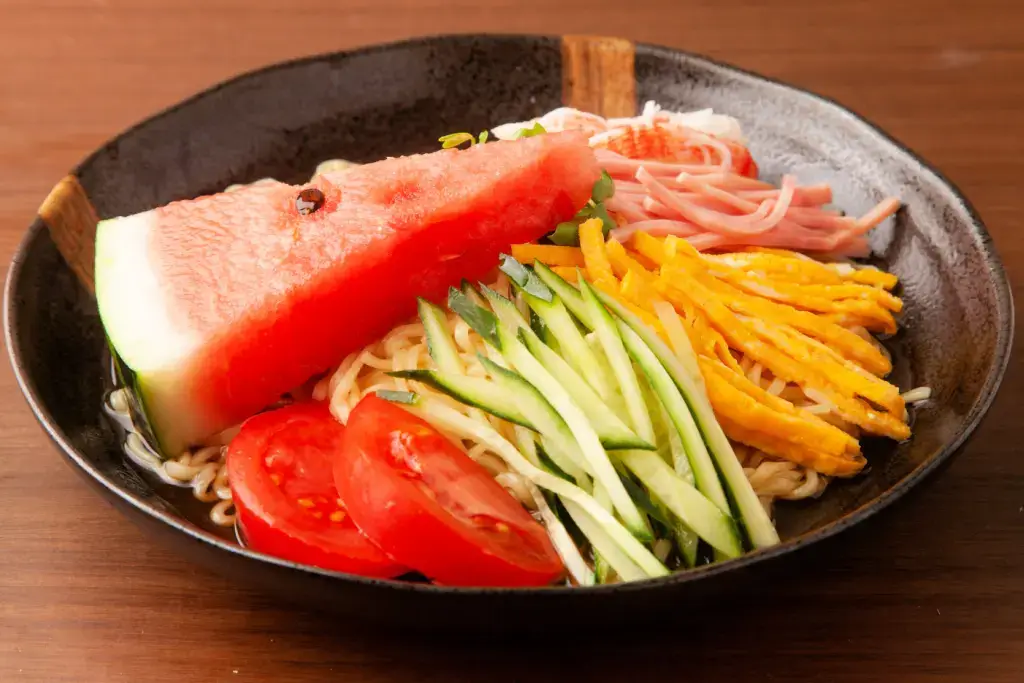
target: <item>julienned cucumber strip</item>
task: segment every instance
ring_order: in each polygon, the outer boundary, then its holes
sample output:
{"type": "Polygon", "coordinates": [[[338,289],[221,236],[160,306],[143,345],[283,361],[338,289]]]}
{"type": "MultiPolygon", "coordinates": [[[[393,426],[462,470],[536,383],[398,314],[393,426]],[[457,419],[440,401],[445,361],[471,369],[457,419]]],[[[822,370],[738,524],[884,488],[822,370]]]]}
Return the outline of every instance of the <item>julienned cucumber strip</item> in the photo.
{"type": "Polygon", "coordinates": [[[620,320],[617,322],[625,347],[643,371],[650,385],[665,407],[672,422],[678,430],[695,476],[697,488],[725,513],[730,514],[729,504],[713,462],[707,450],[688,407],[678,389],[667,372],[650,349],[634,331],[620,320]]]}
{"type": "Polygon", "coordinates": [[[639,437],[653,444],[655,440],[653,426],[629,357],[624,347],[613,318],[599,301],[590,285],[584,280],[580,278],[580,286],[588,316],[605,352],[605,356],[611,366],[620,391],[625,403],[632,428],[639,437]]]}
{"type": "Polygon", "coordinates": [[[516,445],[520,451],[532,465],[540,467],[540,460],[536,446],[535,433],[532,429],[516,425],[514,428],[514,432],[516,440],[516,445]]]}
{"type": "Polygon", "coordinates": [[[677,476],[669,465],[656,454],[648,451],[621,451],[618,456],[649,490],[651,494],[689,527],[725,557],[738,557],[742,552],[742,542],[731,517],[720,509],[697,490],[677,476]]]}
{"type": "Polygon", "coordinates": [[[532,329],[526,319],[510,300],[485,285],[480,287],[485,300],[497,318],[500,324],[506,325],[512,330],[517,331],[521,328],[528,328],[532,329]]]}
{"type": "MultiPolygon", "coordinates": [[[[666,406],[679,432],[686,435],[688,450],[699,468],[698,490],[694,489],[658,457],[627,451],[616,454],[648,487],[659,501],[725,556],[736,556],[739,552],[739,539],[731,519],[731,510],[714,465],[684,400],[668,375],[653,355],[631,329],[615,319],[602,304],[600,293],[580,278],[581,319],[598,334],[626,399],[627,407],[639,436],[653,439],[653,426],[627,351],[637,362],[651,387],[666,406]]],[[[539,272],[540,279],[567,303],[572,297],[568,290],[573,288],[552,271],[539,272]]]]}
{"type": "Polygon", "coordinates": [[[471,419],[436,399],[425,396],[416,396],[408,408],[439,427],[485,444],[514,470],[537,485],[561,497],[563,504],[568,501],[575,503],[593,518],[622,551],[648,576],[654,577],[668,575],[668,569],[608,511],[603,508],[589,495],[579,488],[567,481],[533,466],[520,454],[518,450],[489,425],[471,419]]]}
{"type": "MultiPolygon", "coordinates": [[[[714,416],[710,403],[696,387],[686,368],[668,346],[643,321],[612,297],[596,289],[598,299],[640,338],[659,362],[681,393],[692,415],[689,421],[698,423],[701,437],[700,449],[706,454],[710,451],[721,475],[728,487],[743,527],[752,546],[756,548],[771,546],[779,542],[777,531],[746,478],[728,440],[714,416]]],[[[576,288],[538,261],[535,265],[538,278],[560,297],[568,308],[583,322],[592,327],[580,295],[576,288]],[[574,298],[573,292],[580,296],[574,298]]],[[[686,434],[680,426],[679,431],[692,466],[695,456],[691,451],[692,434],[686,434]]],[[[711,501],[721,506],[721,499],[711,501]]],[[[720,480],[716,487],[721,490],[720,480]]]]}
{"type": "Polygon", "coordinates": [[[560,383],[584,412],[605,448],[614,449],[628,448],[653,449],[654,445],[638,437],[596,393],[586,381],[556,352],[542,342],[527,325],[525,319],[518,314],[511,302],[485,286],[483,293],[501,323],[510,333],[522,333],[527,348],[560,383]]]}
{"type": "Polygon", "coordinates": [[[650,540],[650,532],[643,517],[626,491],[588,418],[555,377],[551,375],[506,326],[499,326],[498,335],[501,353],[523,377],[539,391],[565,421],[577,442],[587,463],[587,471],[607,489],[615,508],[628,528],[639,538],[645,541],[650,540]]]}
{"type": "MultiPolygon", "coordinates": [[[[597,581],[600,584],[608,583],[612,578],[614,571],[608,561],[604,559],[599,550],[595,548],[593,550],[595,572],[597,581]]],[[[606,489],[598,483],[594,488],[593,493],[594,500],[604,509],[610,511],[612,510],[612,504],[606,489]]]]}
{"type": "Polygon", "coordinates": [[[534,267],[539,279],[553,291],[563,302],[566,307],[582,322],[589,328],[593,330],[593,324],[590,318],[581,293],[572,285],[541,262],[537,260],[534,267]]]}
{"type": "Polygon", "coordinates": [[[508,276],[515,285],[529,294],[545,301],[552,301],[552,291],[541,282],[533,271],[508,254],[501,254],[499,269],[508,276]]]}
{"type": "MultiPolygon", "coordinates": [[[[640,319],[610,296],[598,291],[598,298],[621,319],[623,325],[628,326],[656,358],[683,396],[699,427],[700,432],[728,488],[749,541],[754,548],[768,547],[779,543],[778,533],[746,477],[729,441],[717,421],[711,406],[689,376],[685,368],[667,345],[640,319]]],[[[680,427],[680,432],[693,465],[693,457],[689,450],[689,443],[680,427]]]]}
{"type": "Polygon", "coordinates": [[[461,292],[475,304],[482,307],[486,307],[486,305],[480,294],[476,291],[471,283],[467,279],[463,279],[460,285],[461,292]]]}
{"type": "Polygon", "coordinates": [[[463,403],[480,409],[512,423],[526,427],[533,427],[531,420],[519,410],[515,404],[510,404],[508,397],[497,383],[480,377],[472,377],[452,372],[444,372],[436,370],[418,369],[387,372],[389,376],[417,381],[450,395],[463,403]]]}
{"type": "Polygon", "coordinates": [[[437,365],[439,369],[445,372],[463,374],[464,367],[452,338],[445,311],[423,298],[418,298],[418,311],[420,319],[424,327],[428,350],[431,357],[437,365]]]}
{"type": "Polygon", "coordinates": [[[611,378],[604,375],[603,368],[574,321],[559,298],[553,296],[550,302],[533,296],[524,290],[520,290],[531,310],[543,321],[545,327],[556,339],[562,356],[567,360],[574,370],[582,376],[601,398],[607,400],[613,393],[611,378]]]}
{"type": "MultiPolygon", "coordinates": [[[[725,556],[734,557],[742,553],[742,546],[728,508],[721,509],[677,475],[673,469],[657,454],[649,451],[625,450],[615,454],[657,498],[676,516],[725,556]]],[[[655,438],[652,420],[630,358],[624,345],[624,336],[635,335],[627,326],[624,331],[617,326],[616,321],[599,301],[592,287],[581,278],[580,287],[590,320],[594,325],[612,365],[634,427],[639,435],[653,442],[655,438]]],[[[651,370],[645,366],[650,363],[659,364],[655,358],[646,358],[631,348],[634,357],[650,382],[651,370]]],[[[678,402],[682,403],[682,399],[666,374],[663,383],[670,391],[676,393],[678,402]]],[[[715,470],[708,459],[712,474],[715,470]]],[[[686,410],[684,402],[681,409],[686,410]]]]}
{"type": "Polygon", "coordinates": [[[480,361],[494,379],[494,383],[501,390],[497,401],[506,402],[511,401],[527,421],[526,427],[533,429],[543,437],[547,453],[559,468],[575,480],[585,489],[590,488],[586,472],[586,461],[570,429],[551,405],[536,389],[520,375],[481,357],[480,361]]]}
{"type": "Polygon", "coordinates": [[[548,504],[543,494],[536,485],[531,483],[530,492],[555,548],[569,572],[579,585],[586,586],[595,584],[595,575],[586,563],[566,528],[557,517],[548,504]]]}
{"type": "Polygon", "coordinates": [[[706,391],[704,381],[695,352],[677,313],[672,305],[665,301],[656,301],[652,305],[668,337],[676,357],[693,380],[695,386],[701,389],[703,395],[706,399],[706,391]]]}
{"type": "Polygon", "coordinates": [[[598,583],[606,583],[609,577],[605,565],[613,569],[623,581],[641,580],[647,577],[645,571],[634,562],[615,542],[605,531],[599,523],[595,520],[580,506],[571,500],[565,499],[562,503],[572,519],[588,539],[593,547],[596,559],[598,583]]]}
{"type": "MultiPolygon", "coordinates": [[[[649,384],[642,376],[642,370],[637,369],[645,402],[651,414],[655,430],[655,438],[659,454],[665,462],[672,466],[677,475],[692,487],[695,483],[694,477],[677,431],[663,405],[654,393],[649,384]]],[[[699,536],[681,521],[674,519],[670,527],[683,560],[687,567],[695,566],[699,544],[699,536]]]]}
{"type": "Polygon", "coordinates": [[[449,289],[448,305],[450,309],[458,315],[487,342],[493,345],[497,344],[497,332],[498,322],[493,313],[482,306],[476,304],[472,297],[453,287],[449,289]]]}
{"type": "Polygon", "coordinates": [[[653,450],[655,445],[637,436],[576,372],[557,354],[533,336],[523,335],[528,349],[561,384],[586,415],[591,425],[599,435],[602,445],[613,450],[628,448],[647,450],[653,450]]]}

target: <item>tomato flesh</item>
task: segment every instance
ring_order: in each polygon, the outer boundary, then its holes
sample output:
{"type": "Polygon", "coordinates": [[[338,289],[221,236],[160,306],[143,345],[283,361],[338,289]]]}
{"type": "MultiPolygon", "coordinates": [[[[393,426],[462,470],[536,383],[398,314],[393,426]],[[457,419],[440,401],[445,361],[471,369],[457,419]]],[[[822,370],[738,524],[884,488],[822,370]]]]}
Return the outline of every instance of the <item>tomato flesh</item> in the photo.
{"type": "Polygon", "coordinates": [[[325,403],[306,401],[256,415],[247,420],[229,446],[226,458],[229,481],[239,524],[247,545],[255,550],[296,562],[338,571],[372,577],[393,577],[409,571],[390,558],[362,534],[352,520],[333,483],[332,457],[343,445],[345,427],[335,420],[325,403]]]}
{"type": "Polygon", "coordinates": [[[564,567],[544,528],[480,466],[425,421],[394,404],[369,394],[360,401],[349,417],[342,449],[335,451],[334,479],[355,524],[387,554],[440,584],[467,586],[538,586],[550,584],[564,574],[564,567]]]}

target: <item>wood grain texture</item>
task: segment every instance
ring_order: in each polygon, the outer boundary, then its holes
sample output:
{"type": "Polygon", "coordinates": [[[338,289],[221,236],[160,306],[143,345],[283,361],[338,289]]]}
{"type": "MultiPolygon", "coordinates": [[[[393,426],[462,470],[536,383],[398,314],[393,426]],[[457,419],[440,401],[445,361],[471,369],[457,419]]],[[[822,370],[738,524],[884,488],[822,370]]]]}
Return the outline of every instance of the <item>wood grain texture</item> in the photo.
{"type": "MultiPolygon", "coordinates": [[[[763,598],[716,615],[679,612],[675,633],[649,623],[636,625],[644,639],[624,643],[604,636],[602,623],[573,640],[539,642],[429,643],[338,636],[334,619],[298,612],[198,569],[153,545],[91,492],[57,457],[25,407],[6,362],[0,371],[0,681],[91,683],[113,681],[441,683],[459,682],[646,681],[1020,682],[1024,671],[1024,458],[1020,456],[1019,406],[1024,404],[1024,370],[1018,353],[987,422],[960,458],[925,489],[806,557],[801,572],[764,588],[763,598]]],[[[1010,271],[1018,301],[1024,301],[1024,161],[1024,4],[1011,0],[987,2],[846,0],[830,2],[678,2],[394,0],[306,0],[300,6],[269,0],[0,0],[0,252],[4,265],[46,194],[83,156],[128,125],[218,80],[273,61],[417,34],[451,31],[496,31],[607,35],[686,48],[821,92],[866,115],[935,164],[964,190],[983,216],[1010,271]]]]}
{"type": "Polygon", "coordinates": [[[55,244],[67,263],[88,291],[94,292],[95,241],[98,218],[92,204],[77,177],[73,175],[67,175],[57,183],[40,206],[38,214],[46,225],[55,244]]]}
{"type": "Polygon", "coordinates": [[[636,82],[634,72],[634,44],[627,39],[595,36],[566,35],[562,41],[563,103],[567,106],[608,117],[620,117],[636,115],[636,82]]]}

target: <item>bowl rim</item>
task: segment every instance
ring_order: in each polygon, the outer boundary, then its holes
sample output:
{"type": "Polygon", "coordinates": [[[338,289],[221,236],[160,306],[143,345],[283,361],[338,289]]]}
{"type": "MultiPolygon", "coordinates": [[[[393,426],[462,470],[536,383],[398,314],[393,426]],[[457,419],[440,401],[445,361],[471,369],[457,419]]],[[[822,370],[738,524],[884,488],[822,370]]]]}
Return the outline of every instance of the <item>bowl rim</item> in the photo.
{"type": "MultiPolygon", "coordinates": [[[[35,417],[65,460],[134,510],[197,541],[248,560],[374,588],[435,595],[514,594],[588,595],[597,593],[645,591],[697,581],[779,558],[803,547],[827,539],[885,509],[952,457],[977,429],[993,403],[1009,363],[1015,326],[1015,314],[1010,282],[990,236],[976,209],[952,181],[898,140],[856,112],[826,96],[706,56],[661,45],[636,42],[636,53],[684,61],[706,71],[725,73],[752,85],[768,86],[777,93],[816,101],[857,127],[859,136],[870,136],[895,149],[919,168],[918,176],[929,174],[958,201],[969,220],[968,229],[983,254],[995,293],[998,328],[992,363],[977,400],[971,405],[961,429],[940,450],[878,496],[828,524],[774,546],[744,554],[738,558],[660,577],[609,585],[526,588],[492,587],[454,587],[365,577],[308,566],[250,550],[207,531],[166,510],[159,509],[109,479],[76,450],[39,398],[32,378],[26,372],[17,342],[19,304],[14,298],[28,249],[46,228],[37,217],[16,248],[4,285],[3,306],[4,339],[17,384],[35,417]]],[[[473,41],[506,40],[523,43],[561,40],[556,34],[484,33],[431,34],[295,58],[252,69],[212,85],[128,127],[100,146],[75,167],[75,173],[124,136],[227,87],[271,72],[336,59],[461,40],[473,41]]]]}

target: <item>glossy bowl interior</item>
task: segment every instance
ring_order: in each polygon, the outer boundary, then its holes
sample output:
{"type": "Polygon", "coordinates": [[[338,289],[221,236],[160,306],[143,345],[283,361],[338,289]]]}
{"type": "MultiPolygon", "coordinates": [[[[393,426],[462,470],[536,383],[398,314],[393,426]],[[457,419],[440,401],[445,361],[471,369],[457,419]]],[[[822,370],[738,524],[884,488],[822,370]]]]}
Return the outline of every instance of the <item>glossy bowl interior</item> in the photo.
{"type": "MultiPolygon", "coordinates": [[[[993,399],[1008,358],[1013,324],[1009,289],[1001,266],[979,217],[949,183],[902,147],[852,113],[816,96],[684,53],[642,45],[635,52],[636,106],[652,99],[669,109],[713,108],[740,118],[764,177],[792,171],[802,182],[827,181],[834,186],[837,205],[859,213],[886,195],[899,195],[906,206],[870,237],[880,261],[899,276],[906,308],[900,333],[888,343],[895,356],[894,380],[903,388],[931,386],[934,398],[914,412],[914,437],[906,443],[867,442],[868,471],[855,479],[833,482],[819,500],[780,504],[776,513],[784,544],[734,561],[639,584],[588,589],[464,590],[367,580],[301,567],[245,550],[182,515],[183,495],[155,483],[128,464],[100,407],[109,382],[105,344],[94,301],[65,266],[40,220],[30,228],[10,270],[5,297],[5,328],[12,362],[30,405],[64,457],[132,520],[200,562],[307,604],[396,623],[415,623],[427,609],[434,625],[493,626],[494,609],[502,612],[500,627],[513,627],[545,609],[549,626],[588,619],[612,609],[621,614],[671,608],[755,581],[769,561],[856,523],[904,493],[955,452],[975,428],[993,399]]],[[[562,48],[558,38],[527,36],[448,36],[423,39],[296,61],[248,74],[205,92],[130,129],[93,154],[75,171],[101,218],[128,214],[266,176],[303,183],[321,160],[340,157],[360,162],[438,148],[438,135],[536,116],[562,104],[562,48]]]]}

